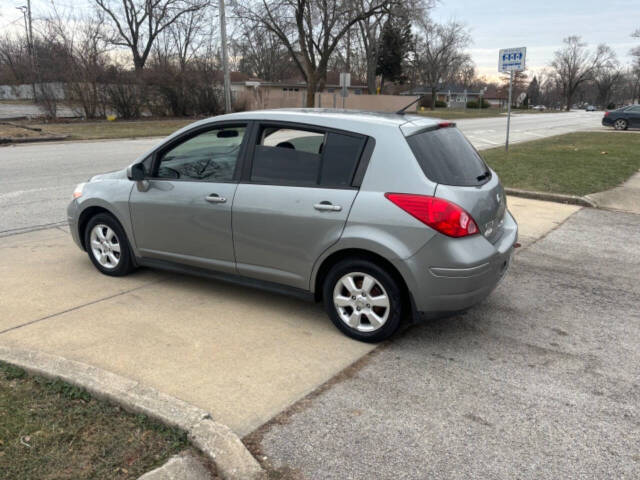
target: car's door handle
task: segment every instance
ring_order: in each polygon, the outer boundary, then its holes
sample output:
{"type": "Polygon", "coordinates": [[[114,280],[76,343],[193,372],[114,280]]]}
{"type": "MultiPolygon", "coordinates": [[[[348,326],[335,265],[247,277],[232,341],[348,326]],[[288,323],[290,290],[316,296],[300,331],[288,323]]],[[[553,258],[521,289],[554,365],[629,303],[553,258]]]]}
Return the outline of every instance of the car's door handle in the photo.
{"type": "Polygon", "coordinates": [[[325,201],[321,202],[313,205],[316,210],[323,211],[331,211],[338,212],[342,210],[342,207],[338,205],[334,205],[329,202],[325,201]]]}
{"type": "Polygon", "coordinates": [[[216,193],[208,195],[205,199],[206,201],[212,203],[224,203],[228,200],[224,197],[222,197],[217,194],[214,194],[216,193]]]}

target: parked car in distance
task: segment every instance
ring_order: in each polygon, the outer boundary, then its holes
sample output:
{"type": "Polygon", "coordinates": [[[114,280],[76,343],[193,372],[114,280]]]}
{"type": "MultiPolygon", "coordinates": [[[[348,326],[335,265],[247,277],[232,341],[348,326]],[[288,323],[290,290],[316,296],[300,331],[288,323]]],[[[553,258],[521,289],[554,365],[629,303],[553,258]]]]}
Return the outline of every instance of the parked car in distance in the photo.
{"type": "Polygon", "coordinates": [[[203,275],[301,295],[322,302],[331,320],[342,332],[359,340],[375,342],[390,337],[405,317],[435,316],[467,309],[487,297],[506,273],[517,237],[517,225],[507,209],[505,193],[498,178],[453,123],[412,115],[313,109],[238,112],[197,122],[176,132],[125,170],[96,176],[76,188],[67,213],[73,238],[101,273],[113,276],[126,275],[140,265],[203,275]]]}
{"type": "Polygon", "coordinates": [[[596,111],[597,109],[596,107],[592,105],[588,105],[587,107],[586,105],[585,111],[590,112],[596,111]]]}
{"type": "Polygon", "coordinates": [[[543,111],[546,110],[546,106],[542,105],[537,105],[533,107],[531,107],[535,110],[543,111]]]}
{"type": "Polygon", "coordinates": [[[640,105],[634,105],[627,106],[614,110],[605,112],[602,121],[602,125],[607,126],[612,126],[617,130],[625,130],[630,127],[640,128],[640,105]]]}

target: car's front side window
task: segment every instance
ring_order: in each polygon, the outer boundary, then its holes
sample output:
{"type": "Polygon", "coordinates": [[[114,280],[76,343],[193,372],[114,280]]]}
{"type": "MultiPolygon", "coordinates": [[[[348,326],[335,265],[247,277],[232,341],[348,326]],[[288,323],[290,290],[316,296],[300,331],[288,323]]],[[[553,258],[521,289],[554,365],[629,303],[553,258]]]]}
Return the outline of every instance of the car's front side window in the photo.
{"type": "Polygon", "coordinates": [[[162,154],[157,169],[156,178],[167,179],[195,180],[217,182],[232,181],[241,146],[246,130],[246,126],[234,126],[232,127],[223,127],[205,131],[192,137],[177,145],[162,154]]]}

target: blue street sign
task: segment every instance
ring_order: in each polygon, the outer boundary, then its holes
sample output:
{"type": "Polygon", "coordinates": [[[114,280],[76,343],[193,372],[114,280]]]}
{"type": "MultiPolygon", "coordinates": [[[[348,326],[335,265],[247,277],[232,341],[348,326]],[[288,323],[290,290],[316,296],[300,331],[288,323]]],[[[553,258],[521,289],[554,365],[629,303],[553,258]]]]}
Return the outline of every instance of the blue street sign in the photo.
{"type": "Polygon", "coordinates": [[[522,71],[526,69],[525,63],[526,57],[526,47],[519,48],[512,48],[499,50],[499,72],[522,71]]]}

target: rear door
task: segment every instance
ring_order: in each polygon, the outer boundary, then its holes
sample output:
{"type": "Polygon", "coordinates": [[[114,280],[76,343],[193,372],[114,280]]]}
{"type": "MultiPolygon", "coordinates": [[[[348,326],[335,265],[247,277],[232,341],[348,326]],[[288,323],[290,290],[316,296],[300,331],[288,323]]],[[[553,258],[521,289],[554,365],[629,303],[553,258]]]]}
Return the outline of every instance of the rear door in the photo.
{"type": "Polygon", "coordinates": [[[473,146],[455,126],[447,126],[443,128],[435,127],[407,136],[407,140],[423,171],[430,180],[438,184],[434,196],[448,200],[460,206],[470,213],[481,231],[490,241],[495,242],[499,238],[506,207],[506,199],[503,188],[498,179],[496,174],[491,171],[473,146]]]}
{"type": "Polygon", "coordinates": [[[358,189],[351,184],[366,140],[363,136],[319,128],[278,123],[262,123],[255,131],[251,146],[248,151],[248,161],[236,193],[233,208],[233,233],[238,273],[251,277],[276,282],[307,290],[313,264],[320,254],[339,239],[358,189]]]}
{"type": "Polygon", "coordinates": [[[629,127],[640,128],[640,105],[636,105],[631,107],[625,111],[627,115],[629,122],[629,127]]]}

